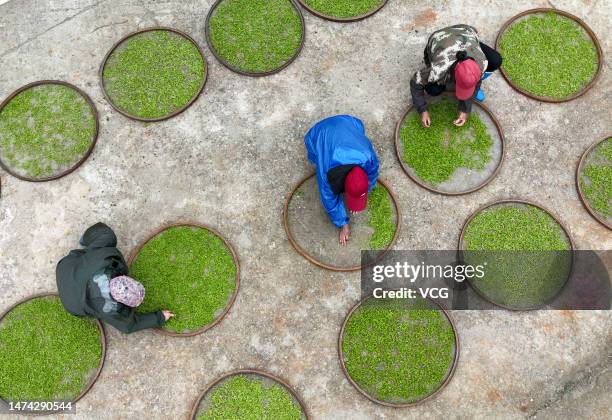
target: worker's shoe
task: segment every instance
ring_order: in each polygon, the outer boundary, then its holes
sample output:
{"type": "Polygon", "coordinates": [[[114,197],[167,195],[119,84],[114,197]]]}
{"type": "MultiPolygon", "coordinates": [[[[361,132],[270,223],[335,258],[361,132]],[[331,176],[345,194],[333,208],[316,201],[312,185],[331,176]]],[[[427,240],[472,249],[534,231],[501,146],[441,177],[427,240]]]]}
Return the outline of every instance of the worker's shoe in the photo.
{"type": "MultiPolygon", "coordinates": [[[[481,89],[483,88],[479,88],[478,92],[476,94],[475,99],[480,102],[483,102],[485,99],[485,95],[483,90],[481,89]]],[[[485,72],[481,78],[481,81],[483,81],[490,77],[492,74],[492,72],[485,72]]]]}
{"type": "Polygon", "coordinates": [[[485,94],[481,87],[480,87],[475,96],[475,99],[479,102],[483,102],[485,99],[485,94]]]}

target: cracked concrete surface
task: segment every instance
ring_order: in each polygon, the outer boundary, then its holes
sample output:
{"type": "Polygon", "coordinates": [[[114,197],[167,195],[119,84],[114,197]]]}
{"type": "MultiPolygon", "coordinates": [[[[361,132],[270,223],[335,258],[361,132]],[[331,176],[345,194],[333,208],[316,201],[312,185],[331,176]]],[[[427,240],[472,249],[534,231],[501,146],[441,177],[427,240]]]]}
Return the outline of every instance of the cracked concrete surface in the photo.
{"type": "MultiPolygon", "coordinates": [[[[301,139],[311,124],[332,113],[351,113],[362,118],[381,160],[381,175],[397,194],[402,211],[402,228],[395,249],[448,249],[455,248],[462,222],[478,207],[497,198],[522,197],[548,206],[567,225],[579,249],[611,249],[612,235],[589,215],[579,202],[574,183],[575,164],[587,146],[612,132],[610,64],[606,64],[596,88],[573,102],[555,105],[536,102],[514,92],[498,74],[486,81],[487,103],[505,129],[508,153],[500,175],[481,191],[462,197],[444,197],[422,190],[404,175],[392,151],[394,126],[409,104],[409,78],[421,62],[423,45],[432,29],[461,22],[476,26],[490,45],[504,21],[524,9],[549,6],[547,1],[463,0],[392,0],[380,13],[362,22],[344,25],[321,20],[305,12],[307,35],[303,54],[279,75],[252,79],[231,73],[215,61],[205,43],[203,24],[212,0],[157,1],[149,0],[20,0],[0,5],[0,98],[21,86],[38,79],[62,79],[82,87],[93,99],[100,113],[101,133],[92,157],[76,172],[55,182],[36,184],[23,182],[2,173],[2,197],[0,203],[0,311],[27,294],[55,289],[54,268],[58,259],[74,246],[85,227],[100,220],[110,224],[118,234],[120,248],[127,254],[156,227],[170,221],[195,220],[216,227],[235,247],[242,266],[242,287],[232,311],[218,326],[203,335],[185,339],[166,337],[147,331],[126,336],[108,327],[109,348],[105,368],[91,392],[78,403],[76,418],[185,418],[198,393],[217,376],[235,368],[260,367],[284,378],[299,392],[314,419],[425,418],[611,418],[609,356],[612,343],[610,312],[453,312],[463,347],[454,380],[438,397],[419,407],[397,410],[377,406],[359,395],[342,375],[336,354],[336,341],[343,317],[359,296],[359,273],[333,273],[319,269],[300,257],[286,240],[281,221],[282,205],[292,187],[310,171],[301,139]],[[172,26],[190,33],[204,48],[211,72],[202,96],[183,115],[161,123],[145,124],[129,120],[112,110],[99,89],[97,74],[101,60],[113,43],[132,30],[154,25],[172,26]]],[[[605,57],[612,54],[609,26],[612,16],[610,0],[557,0],[553,5],[583,18],[600,37],[605,57]]]]}

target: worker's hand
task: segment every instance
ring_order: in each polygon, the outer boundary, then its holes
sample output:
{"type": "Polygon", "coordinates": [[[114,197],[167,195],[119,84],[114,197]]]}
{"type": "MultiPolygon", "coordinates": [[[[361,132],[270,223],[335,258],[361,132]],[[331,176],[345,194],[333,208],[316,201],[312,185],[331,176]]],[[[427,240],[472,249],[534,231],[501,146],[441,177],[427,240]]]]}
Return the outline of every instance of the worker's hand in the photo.
{"type": "Polygon", "coordinates": [[[162,312],[165,319],[165,321],[167,321],[171,318],[175,316],[175,314],[168,310],[163,310],[162,312]]]}
{"type": "Polygon", "coordinates": [[[339,241],[341,245],[345,246],[350,236],[349,228],[349,224],[345,224],[340,230],[339,241]]]}
{"type": "Polygon", "coordinates": [[[457,119],[453,121],[453,124],[458,127],[459,127],[463,126],[466,122],[469,116],[470,115],[464,112],[460,112],[458,117],[457,119]]]}
{"type": "Polygon", "coordinates": [[[428,111],[423,111],[425,112],[421,113],[421,122],[423,127],[428,128],[431,126],[431,119],[429,114],[428,111]]]}

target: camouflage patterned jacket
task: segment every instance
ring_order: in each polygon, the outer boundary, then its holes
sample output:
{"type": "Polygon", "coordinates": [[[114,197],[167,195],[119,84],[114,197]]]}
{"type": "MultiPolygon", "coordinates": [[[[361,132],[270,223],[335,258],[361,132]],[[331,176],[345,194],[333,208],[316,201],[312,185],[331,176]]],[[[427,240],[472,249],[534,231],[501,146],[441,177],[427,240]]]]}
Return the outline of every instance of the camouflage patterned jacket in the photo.
{"type": "MultiPolygon", "coordinates": [[[[467,57],[476,60],[483,74],[488,65],[487,58],[481,49],[477,30],[469,25],[455,25],[434,32],[429,39],[424,54],[425,66],[415,73],[411,81],[411,91],[414,104],[419,112],[425,111],[427,106],[424,96],[424,86],[428,84],[436,84],[442,86],[446,86],[447,90],[454,90],[454,65],[457,61],[457,53],[464,51],[467,57]]],[[[471,112],[472,99],[465,101],[460,101],[459,109],[464,112],[471,112]]]]}

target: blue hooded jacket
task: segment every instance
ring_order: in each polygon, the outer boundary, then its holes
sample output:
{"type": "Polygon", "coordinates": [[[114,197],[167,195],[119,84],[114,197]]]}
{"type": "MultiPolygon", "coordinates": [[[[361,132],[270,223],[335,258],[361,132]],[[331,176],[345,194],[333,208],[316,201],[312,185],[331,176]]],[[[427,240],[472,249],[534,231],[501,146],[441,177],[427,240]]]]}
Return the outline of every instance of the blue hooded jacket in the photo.
{"type": "Polygon", "coordinates": [[[316,165],[316,172],[321,201],[331,220],[338,228],[348,224],[349,218],[341,195],[334,193],[329,182],[327,175],[329,170],[338,166],[354,164],[359,166],[366,172],[369,182],[369,192],[373,189],[377,181],[379,165],[378,159],[370,141],[365,134],[365,129],[362,121],[349,115],[339,115],[324,119],[312,127],[305,136],[305,142],[309,161],[316,165]]]}

